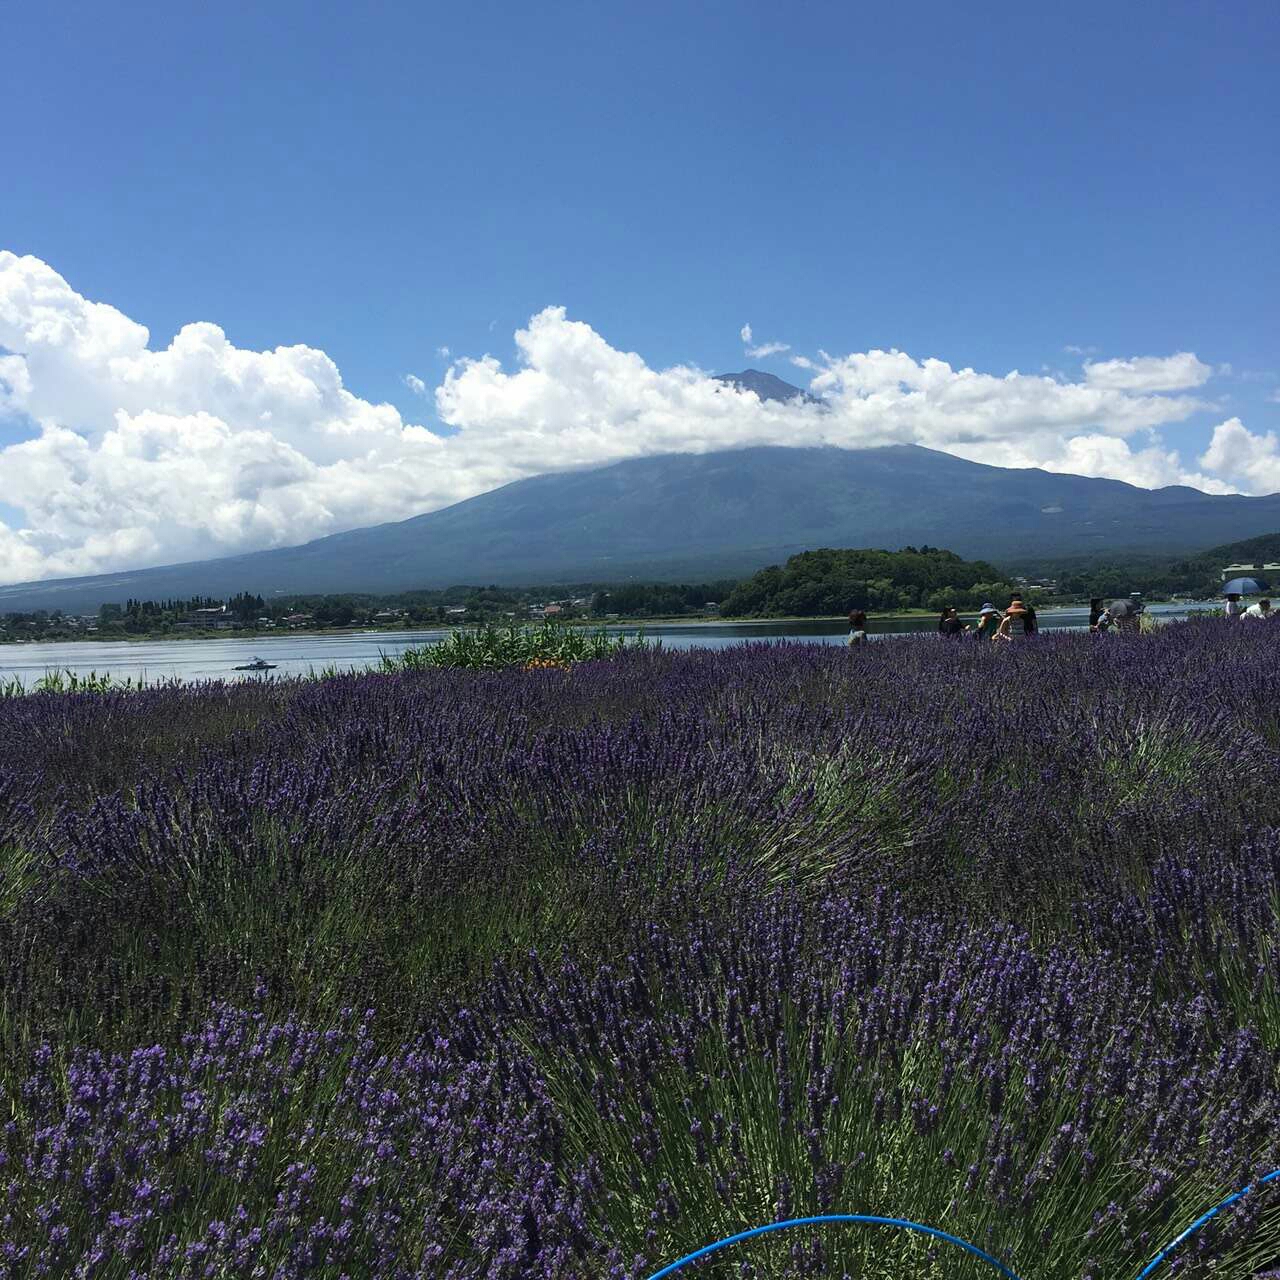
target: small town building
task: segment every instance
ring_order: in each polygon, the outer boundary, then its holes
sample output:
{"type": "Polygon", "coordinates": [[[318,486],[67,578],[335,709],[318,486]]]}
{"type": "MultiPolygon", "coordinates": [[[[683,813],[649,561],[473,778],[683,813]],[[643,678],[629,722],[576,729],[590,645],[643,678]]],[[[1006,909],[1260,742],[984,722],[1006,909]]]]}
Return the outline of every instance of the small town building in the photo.
{"type": "Polygon", "coordinates": [[[1257,562],[1252,564],[1232,564],[1224,567],[1221,571],[1221,579],[1224,583],[1232,579],[1250,577],[1261,580],[1270,588],[1280,586],[1280,563],[1268,562],[1257,562]]]}

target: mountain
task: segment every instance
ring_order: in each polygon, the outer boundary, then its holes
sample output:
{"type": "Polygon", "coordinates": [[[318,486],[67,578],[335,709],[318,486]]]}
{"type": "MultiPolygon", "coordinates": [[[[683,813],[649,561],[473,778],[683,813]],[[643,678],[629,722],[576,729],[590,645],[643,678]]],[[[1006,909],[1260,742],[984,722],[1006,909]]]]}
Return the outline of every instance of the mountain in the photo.
{"type": "Polygon", "coordinates": [[[822,402],[801,389],[767,372],[751,369],[740,372],[715,375],[713,380],[729,384],[740,390],[752,391],[763,401],[775,401],[786,402],[799,398],[809,403],[818,404],[822,402]]]}
{"type": "Polygon", "coordinates": [[[464,583],[597,582],[635,579],[686,581],[746,574],[806,549],[934,545],[1004,566],[1030,566],[1039,558],[1105,553],[1179,553],[1280,530],[1280,497],[1211,496],[1185,486],[1146,491],[1117,481],[981,465],[914,445],[863,450],[769,447],[634,459],[600,468],[528,478],[434,512],[398,522],[341,533],[298,546],[221,559],[99,576],[0,587],[0,611],[41,608],[83,611],[131,596],[156,599],[206,594],[223,598],[244,589],[265,595],[358,590],[381,592],[464,583]]]}

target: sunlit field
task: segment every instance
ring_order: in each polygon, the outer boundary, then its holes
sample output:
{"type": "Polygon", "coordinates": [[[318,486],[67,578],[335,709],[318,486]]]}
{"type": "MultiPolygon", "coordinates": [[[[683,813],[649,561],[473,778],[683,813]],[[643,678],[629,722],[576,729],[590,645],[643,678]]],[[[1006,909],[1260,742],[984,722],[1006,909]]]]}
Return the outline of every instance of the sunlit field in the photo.
{"type": "MultiPolygon", "coordinates": [[[[1228,1193],[1280,1166],[1280,627],[1199,621],[1140,636],[1058,634],[1002,646],[911,638],[849,650],[781,644],[712,652],[572,652],[491,671],[428,668],[314,680],[9,696],[0,708],[0,1276],[640,1280],[696,1247],[770,1220],[828,1212],[901,1216],[971,1240],[1027,1280],[1132,1280],[1160,1247],[1228,1193]]],[[[728,1277],[979,1278],[996,1272],[948,1246],[880,1228],[834,1225],[737,1245],[683,1274],[728,1277]]],[[[1280,1262],[1280,1201],[1264,1188],[1193,1236],[1156,1274],[1241,1280],[1280,1262]]]]}

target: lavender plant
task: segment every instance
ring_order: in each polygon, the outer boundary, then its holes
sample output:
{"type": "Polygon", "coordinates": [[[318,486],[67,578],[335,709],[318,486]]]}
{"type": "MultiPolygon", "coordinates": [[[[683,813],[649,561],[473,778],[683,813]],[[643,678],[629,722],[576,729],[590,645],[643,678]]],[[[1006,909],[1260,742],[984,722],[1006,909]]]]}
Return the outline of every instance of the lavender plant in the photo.
{"type": "MultiPolygon", "coordinates": [[[[1052,636],[1000,649],[909,640],[850,651],[782,644],[711,653],[624,652],[564,669],[429,669],[228,686],[39,694],[0,702],[0,1277],[643,1277],[699,1244],[778,1217],[837,1211],[901,1215],[947,1229],[1002,1257],[1027,1280],[1125,1280],[1213,1201],[1280,1163],[1280,999],[1277,994],[1280,845],[1264,800],[1280,785],[1280,669],[1268,633],[1202,621],[1131,637],[1052,636]]],[[[754,1240],[697,1268],[702,1276],[981,1276],[977,1261],[876,1229],[841,1228],[754,1240]]],[[[1213,1221],[1169,1262],[1169,1275],[1246,1278],[1280,1261],[1280,1206],[1266,1190],[1213,1221]]]]}

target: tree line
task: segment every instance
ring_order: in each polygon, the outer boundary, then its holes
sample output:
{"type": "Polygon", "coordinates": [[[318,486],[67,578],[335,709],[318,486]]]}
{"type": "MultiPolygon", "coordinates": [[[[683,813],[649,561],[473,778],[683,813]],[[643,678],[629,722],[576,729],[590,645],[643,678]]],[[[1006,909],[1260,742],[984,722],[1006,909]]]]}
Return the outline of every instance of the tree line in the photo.
{"type": "Polygon", "coordinates": [[[952,552],[926,545],[919,548],[909,546],[897,552],[871,549],[822,549],[795,554],[782,566],[770,566],[737,585],[722,604],[722,614],[749,617],[821,616],[840,615],[853,608],[876,611],[950,607],[974,610],[987,600],[1007,599],[1014,586],[1002,572],[984,560],[967,561],[952,552]]]}

